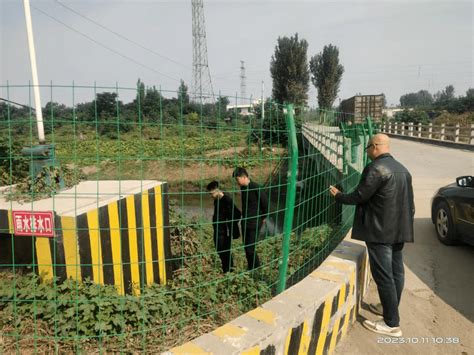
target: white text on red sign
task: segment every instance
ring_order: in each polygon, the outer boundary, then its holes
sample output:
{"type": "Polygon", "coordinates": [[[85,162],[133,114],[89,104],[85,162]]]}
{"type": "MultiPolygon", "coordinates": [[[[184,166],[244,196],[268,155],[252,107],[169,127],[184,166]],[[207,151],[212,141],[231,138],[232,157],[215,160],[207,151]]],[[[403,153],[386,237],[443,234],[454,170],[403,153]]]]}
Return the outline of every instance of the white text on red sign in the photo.
{"type": "Polygon", "coordinates": [[[27,236],[54,237],[54,215],[52,211],[44,212],[18,211],[13,211],[12,214],[14,230],[14,235],[27,236]]]}

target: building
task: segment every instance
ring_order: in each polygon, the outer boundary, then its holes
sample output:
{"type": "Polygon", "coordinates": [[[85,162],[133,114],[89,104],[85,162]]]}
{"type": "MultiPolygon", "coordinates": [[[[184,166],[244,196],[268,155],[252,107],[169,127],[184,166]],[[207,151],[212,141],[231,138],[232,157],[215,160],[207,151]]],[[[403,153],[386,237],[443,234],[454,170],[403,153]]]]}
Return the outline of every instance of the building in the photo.
{"type": "MultiPolygon", "coordinates": [[[[400,108],[391,107],[389,108],[385,108],[382,110],[382,114],[386,116],[389,120],[390,119],[394,118],[397,113],[404,111],[408,109],[400,108]]],[[[414,108],[409,108],[408,111],[412,111],[413,109],[414,108]]]]}
{"type": "Polygon", "coordinates": [[[239,114],[243,116],[247,116],[254,115],[254,108],[259,105],[261,105],[261,100],[254,100],[253,102],[248,104],[244,104],[232,105],[230,104],[226,106],[226,111],[234,113],[236,111],[238,115],[239,114]]]}

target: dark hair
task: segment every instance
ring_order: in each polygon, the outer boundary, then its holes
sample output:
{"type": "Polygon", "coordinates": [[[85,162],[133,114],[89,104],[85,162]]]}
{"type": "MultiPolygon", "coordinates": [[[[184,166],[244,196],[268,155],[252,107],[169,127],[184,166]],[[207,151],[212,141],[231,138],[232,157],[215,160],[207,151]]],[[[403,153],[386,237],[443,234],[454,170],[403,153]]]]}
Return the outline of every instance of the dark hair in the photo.
{"type": "Polygon", "coordinates": [[[235,178],[237,177],[241,177],[243,176],[248,177],[248,173],[246,169],[241,167],[237,167],[234,171],[232,176],[235,178]]]}
{"type": "Polygon", "coordinates": [[[211,191],[216,189],[220,186],[219,185],[218,181],[215,181],[215,180],[211,182],[207,185],[207,188],[206,186],[207,191],[211,191]]]}

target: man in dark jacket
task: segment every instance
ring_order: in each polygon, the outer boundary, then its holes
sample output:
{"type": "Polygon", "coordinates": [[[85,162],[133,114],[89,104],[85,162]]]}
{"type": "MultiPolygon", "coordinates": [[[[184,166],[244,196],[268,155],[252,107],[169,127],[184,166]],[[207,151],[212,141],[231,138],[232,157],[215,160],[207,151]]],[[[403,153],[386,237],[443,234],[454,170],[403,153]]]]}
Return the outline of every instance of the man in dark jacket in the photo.
{"type": "Polygon", "coordinates": [[[235,169],[233,176],[241,189],[242,213],[242,225],[243,239],[248,266],[248,270],[251,270],[260,266],[260,262],[255,249],[260,228],[265,222],[268,211],[268,200],[266,194],[258,184],[250,180],[249,176],[246,169],[240,167],[235,169]]]}
{"type": "Polygon", "coordinates": [[[207,189],[214,200],[213,224],[214,234],[214,243],[218,254],[221,260],[223,272],[226,273],[233,269],[233,263],[231,249],[231,240],[232,238],[236,239],[240,237],[240,233],[238,223],[241,217],[241,213],[235,205],[231,196],[219,189],[219,184],[217,181],[213,181],[207,185],[207,189]]]}
{"type": "Polygon", "coordinates": [[[377,286],[383,310],[383,320],[373,322],[366,319],[362,324],[370,330],[380,334],[398,337],[403,336],[400,328],[399,305],[404,284],[404,271],[402,251],[405,242],[414,242],[413,222],[415,210],[411,176],[407,169],[390,155],[389,136],[382,134],[377,134],[370,139],[366,149],[368,156],[372,161],[363,171],[359,184],[353,192],[346,194],[341,192],[336,188],[330,185],[330,192],[338,202],[350,205],[356,205],[352,234],[352,238],[365,241],[367,246],[370,266],[373,278],[377,286]]]}

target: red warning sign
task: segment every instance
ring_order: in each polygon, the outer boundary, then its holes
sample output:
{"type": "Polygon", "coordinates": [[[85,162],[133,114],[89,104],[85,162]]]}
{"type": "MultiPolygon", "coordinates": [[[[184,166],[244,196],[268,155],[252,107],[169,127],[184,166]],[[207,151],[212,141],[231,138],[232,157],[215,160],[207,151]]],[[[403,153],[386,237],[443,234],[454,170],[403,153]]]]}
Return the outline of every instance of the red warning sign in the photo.
{"type": "Polygon", "coordinates": [[[25,236],[50,237],[54,237],[54,214],[52,211],[44,212],[18,211],[12,211],[12,216],[14,228],[14,235],[25,236]]]}

